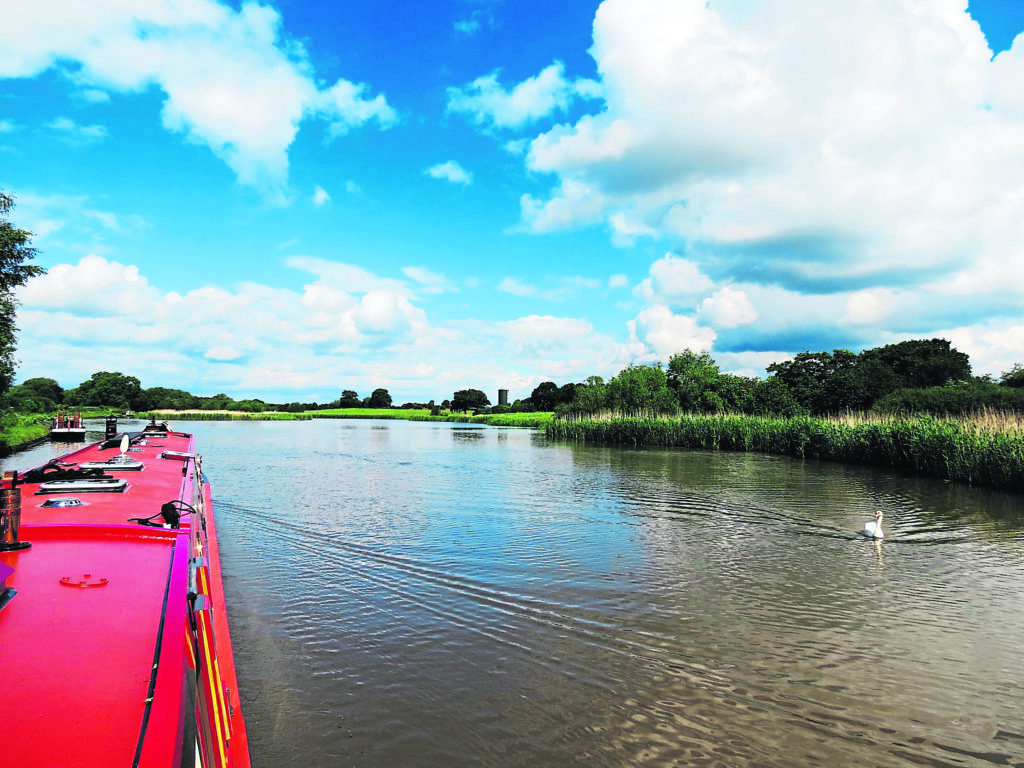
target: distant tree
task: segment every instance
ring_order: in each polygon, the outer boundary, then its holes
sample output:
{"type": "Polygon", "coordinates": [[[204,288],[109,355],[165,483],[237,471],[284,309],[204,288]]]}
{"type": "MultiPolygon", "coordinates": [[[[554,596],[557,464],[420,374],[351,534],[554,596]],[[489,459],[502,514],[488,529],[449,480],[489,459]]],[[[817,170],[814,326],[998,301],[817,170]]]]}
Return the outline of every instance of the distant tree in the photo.
{"type": "Polygon", "coordinates": [[[727,409],[738,412],[746,412],[754,389],[759,380],[755,378],[729,374],[720,374],[717,392],[724,402],[727,409]]]}
{"type": "Polygon", "coordinates": [[[878,400],[872,410],[879,413],[929,413],[937,416],[974,414],[985,411],[1024,413],[1024,388],[1009,387],[979,378],[953,383],[944,386],[918,389],[900,389],[878,400]]]}
{"type": "Polygon", "coordinates": [[[673,392],[668,388],[666,374],[659,364],[651,365],[632,365],[623,370],[607,384],[608,403],[612,409],[625,413],[651,412],[660,413],[674,413],[679,409],[673,392]]]}
{"type": "Polygon", "coordinates": [[[791,417],[806,414],[808,410],[797,402],[788,386],[778,376],[771,376],[764,380],[758,381],[752,386],[745,410],[753,415],[791,417]]]}
{"type": "Polygon", "coordinates": [[[682,352],[671,356],[666,374],[668,385],[675,392],[680,406],[685,412],[718,412],[726,409],[726,402],[719,393],[721,374],[718,365],[706,351],[698,353],[688,348],[682,352]]]}
{"type": "Polygon", "coordinates": [[[257,399],[248,399],[240,401],[236,401],[233,410],[237,410],[250,413],[262,413],[267,410],[267,406],[265,402],[257,399]]]}
{"type": "Polygon", "coordinates": [[[40,413],[52,411],[59,405],[63,403],[64,391],[55,380],[48,378],[34,378],[12,387],[7,394],[7,400],[11,407],[20,412],[29,413],[40,413]]]}
{"type": "Polygon", "coordinates": [[[355,408],[360,407],[361,402],[356,391],[350,390],[344,390],[338,404],[338,408],[355,408]]]}
{"type": "Polygon", "coordinates": [[[857,355],[847,350],[837,349],[830,354],[826,352],[800,352],[792,360],[771,364],[767,370],[779,378],[789,389],[792,396],[800,406],[816,416],[848,410],[868,410],[880,399],[896,391],[906,388],[916,389],[943,386],[949,383],[972,381],[971,370],[968,356],[953,349],[948,341],[940,339],[906,341],[867,350],[857,355]]]}
{"type": "Polygon", "coordinates": [[[847,350],[837,349],[831,354],[827,352],[800,352],[791,360],[769,365],[767,369],[788,387],[792,396],[801,407],[812,414],[819,415],[841,412],[851,407],[850,388],[851,376],[858,357],[847,350]]]}
{"type": "Polygon", "coordinates": [[[13,198],[0,191],[0,395],[10,390],[17,364],[14,357],[17,330],[15,319],[17,303],[13,295],[13,289],[26,283],[31,277],[43,274],[45,270],[41,266],[26,264],[36,256],[36,249],[29,244],[33,233],[15,227],[6,219],[14,204],[13,198]]]}
{"type": "Polygon", "coordinates": [[[576,386],[573,399],[568,410],[578,413],[595,413],[608,407],[607,387],[600,376],[592,376],[587,378],[587,383],[576,386]]]}
{"type": "Polygon", "coordinates": [[[139,379],[116,372],[101,371],[95,373],[86,381],[73,390],[69,390],[64,394],[69,405],[82,405],[105,406],[125,410],[144,410],[147,403],[139,379]]]}
{"type": "Polygon", "coordinates": [[[490,402],[487,396],[483,391],[476,389],[466,389],[455,392],[450,407],[452,411],[458,411],[465,412],[471,410],[475,410],[489,406],[490,402]]]}
{"type": "Polygon", "coordinates": [[[867,350],[861,353],[862,360],[875,360],[893,372],[896,380],[894,388],[921,388],[941,386],[951,382],[967,381],[971,379],[971,368],[968,355],[952,348],[950,342],[943,339],[934,338],[930,340],[910,340],[867,350]]]}
{"type": "Polygon", "coordinates": [[[59,385],[57,381],[51,378],[38,377],[27,380],[20,385],[21,388],[38,396],[46,398],[58,404],[62,401],[64,392],[63,388],[59,385]]]}
{"type": "Polygon", "coordinates": [[[373,391],[370,397],[369,403],[369,407],[374,408],[390,408],[392,404],[392,399],[387,389],[379,388],[373,391]]]}
{"type": "Polygon", "coordinates": [[[1014,388],[1024,388],[1024,367],[1019,363],[1014,365],[1011,370],[1002,374],[999,383],[1002,386],[1014,388]]]}
{"type": "Polygon", "coordinates": [[[149,401],[148,409],[183,410],[194,410],[199,408],[199,398],[186,391],[179,389],[160,387],[153,387],[142,390],[149,401]]]}
{"type": "Polygon", "coordinates": [[[531,394],[530,399],[537,411],[553,411],[560,401],[558,385],[551,381],[545,381],[535,387],[531,394]]]}
{"type": "Polygon", "coordinates": [[[208,411],[227,410],[234,410],[235,402],[232,398],[223,393],[218,393],[213,396],[207,397],[198,397],[198,407],[202,410],[208,411]]]}

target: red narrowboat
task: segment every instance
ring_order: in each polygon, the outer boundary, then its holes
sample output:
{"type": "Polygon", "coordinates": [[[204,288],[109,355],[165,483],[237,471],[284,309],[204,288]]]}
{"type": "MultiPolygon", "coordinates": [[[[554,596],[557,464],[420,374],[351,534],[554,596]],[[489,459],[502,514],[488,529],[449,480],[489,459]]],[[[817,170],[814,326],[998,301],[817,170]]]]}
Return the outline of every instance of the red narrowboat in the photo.
{"type": "Polygon", "coordinates": [[[0,490],[0,659],[4,678],[0,698],[3,726],[3,761],[5,768],[139,766],[249,768],[250,759],[227,620],[211,494],[192,435],[153,423],[140,432],[126,433],[85,447],[26,472],[5,472],[0,490]]]}

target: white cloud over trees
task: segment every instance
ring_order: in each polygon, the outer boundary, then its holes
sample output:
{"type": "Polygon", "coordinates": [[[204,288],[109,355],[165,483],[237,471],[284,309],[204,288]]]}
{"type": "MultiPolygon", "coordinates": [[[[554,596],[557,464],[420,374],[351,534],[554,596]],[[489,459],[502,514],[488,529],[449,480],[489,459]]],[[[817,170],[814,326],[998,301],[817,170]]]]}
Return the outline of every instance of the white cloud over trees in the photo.
{"type": "MultiPolygon", "coordinates": [[[[601,224],[619,246],[646,240],[668,244],[680,262],[656,261],[636,295],[652,305],[676,310],[695,293],[705,292],[699,317],[719,329],[752,321],[769,322],[780,328],[779,345],[791,343],[794,328],[817,329],[804,343],[855,343],[888,334],[906,337],[987,323],[1009,329],[1008,322],[990,318],[1019,316],[1024,285],[1024,143],[1024,90],[1024,44],[994,56],[962,0],[853,2],[817,7],[794,1],[604,0],[595,19],[592,53],[598,69],[603,108],[533,137],[526,158],[527,170],[552,180],[547,194],[523,193],[521,204],[522,225],[538,234],[601,224]],[[858,333],[850,333],[842,322],[856,322],[858,333]],[[775,303],[781,289],[789,300],[775,303]]],[[[517,88],[495,90],[494,77],[478,80],[475,93],[513,94],[517,88]]],[[[967,350],[984,366],[985,348],[967,350]]],[[[984,334],[965,334],[981,345],[984,334]]],[[[489,114],[480,101],[478,120],[489,114]]]]}

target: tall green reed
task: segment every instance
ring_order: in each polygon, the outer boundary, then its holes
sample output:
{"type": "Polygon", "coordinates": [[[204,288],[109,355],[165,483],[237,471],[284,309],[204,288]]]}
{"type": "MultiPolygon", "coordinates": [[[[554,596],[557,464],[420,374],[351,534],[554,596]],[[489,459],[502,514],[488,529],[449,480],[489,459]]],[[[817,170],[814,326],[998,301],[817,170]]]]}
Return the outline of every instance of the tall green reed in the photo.
{"type": "Polygon", "coordinates": [[[619,444],[668,446],[708,450],[750,451],[859,464],[887,466],[956,481],[1012,490],[1024,490],[1024,437],[1015,430],[992,429],[979,422],[922,416],[917,418],[876,420],[825,419],[810,417],[781,418],[734,415],[685,415],[680,417],[620,416],[603,414],[596,418],[567,417],[550,421],[544,430],[550,438],[619,444]]]}

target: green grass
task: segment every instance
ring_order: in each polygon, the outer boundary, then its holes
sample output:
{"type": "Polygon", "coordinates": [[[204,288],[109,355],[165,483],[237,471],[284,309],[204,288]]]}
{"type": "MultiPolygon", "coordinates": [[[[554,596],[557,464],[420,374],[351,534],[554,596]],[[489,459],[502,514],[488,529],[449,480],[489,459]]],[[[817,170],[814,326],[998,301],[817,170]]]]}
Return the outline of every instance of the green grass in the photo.
{"type": "Polygon", "coordinates": [[[159,421],[283,421],[308,420],[313,417],[305,413],[268,412],[262,413],[207,411],[150,411],[136,414],[136,418],[145,419],[155,419],[159,421]]]}
{"type": "Polygon", "coordinates": [[[387,409],[353,408],[349,409],[326,409],[293,413],[273,412],[255,413],[212,411],[191,411],[187,412],[155,411],[137,414],[137,418],[173,421],[227,421],[337,419],[382,419],[468,423],[475,423],[497,426],[543,428],[553,417],[553,413],[522,413],[492,414],[475,416],[467,414],[445,412],[433,417],[429,409],[387,409]]]}
{"type": "Polygon", "coordinates": [[[325,409],[305,412],[313,418],[341,419],[347,418],[356,419],[391,419],[414,420],[424,416],[430,417],[430,409],[390,409],[358,408],[340,409],[325,409]]]}
{"type": "Polygon", "coordinates": [[[465,423],[476,423],[494,426],[502,426],[536,428],[542,428],[554,417],[552,412],[530,413],[485,414],[476,416],[468,414],[444,412],[434,417],[428,409],[380,409],[355,408],[351,409],[329,409],[305,412],[313,418],[360,419],[396,419],[414,421],[431,421],[465,423]]]}
{"type": "Polygon", "coordinates": [[[0,453],[4,453],[47,437],[49,432],[50,416],[38,414],[17,414],[9,412],[0,417],[0,453]]]}
{"type": "Polygon", "coordinates": [[[873,419],[765,418],[737,415],[691,415],[679,417],[606,417],[590,419],[555,419],[546,426],[546,433],[550,438],[637,445],[654,445],[710,450],[748,451],[898,468],[954,481],[1024,492],[1024,438],[1016,429],[990,428],[982,421],[970,419],[938,419],[931,417],[873,419]]]}

